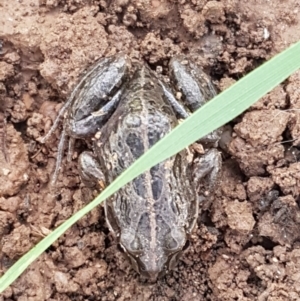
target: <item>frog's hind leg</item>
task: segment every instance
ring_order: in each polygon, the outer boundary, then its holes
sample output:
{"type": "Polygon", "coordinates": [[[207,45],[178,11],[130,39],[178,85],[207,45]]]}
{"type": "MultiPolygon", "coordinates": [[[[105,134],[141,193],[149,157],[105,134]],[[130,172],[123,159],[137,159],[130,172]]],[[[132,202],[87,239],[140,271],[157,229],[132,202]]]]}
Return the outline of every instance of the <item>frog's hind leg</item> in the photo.
{"type": "MultiPolygon", "coordinates": [[[[181,56],[176,57],[172,58],[169,64],[170,74],[173,84],[179,90],[182,95],[182,100],[185,106],[188,108],[189,112],[193,112],[195,111],[217,95],[217,92],[213,85],[209,76],[200,68],[194,63],[181,56]]],[[[220,138],[221,134],[221,129],[218,129],[200,139],[201,143],[207,144],[207,146],[216,146],[220,138]]]]}
{"type": "Polygon", "coordinates": [[[170,88],[165,84],[161,82],[160,83],[162,87],[165,98],[171,105],[179,118],[186,118],[212,98],[217,95],[217,93],[208,75],[194,64],[190,62],[182,56],[176,56],[170,60],[169,67],[170,75],[173,89],[175,86],[177,91],[180,92],[180,99],[176,99],[170,88]]]}
{"type": "Polygon", "coordinates": [[[82,138],[93,137],[102,127],[107,121],[107,120],[113,113],[120,102],[122,94],[124,90],[123,86],[102,108],[97,111],[91,113],[90,115],[83,119],[78,121],[73,120],[69,120],[68,131],[71,136],[75,138],[82,138]]]}
{"type": "Polygon", "coordinates": [[[66,102],[60,110],[52,126],[49,131],[44,137],[40,139],[40,142],[44,144],[54,132],[58,127],[66,112],[71,106],[75,99],[77,94],[83,87],[91,73],[100,68],[103,67],[108,60],[107,58],[104,58],[97,64],[87,72],[86,73],[75,87],[71,94],[66,102]]]}
{"type": "Polygon", "coordinates": [[[194,63],[182,56],[177,56],[172,58],[169,64],[170,74],[173,83],[178,89],[182,93],[185,104],[192,113],[212,98],[217,95],[217,93],[213,85],[212,85],[210,77],[200,68],[194,63]]]}

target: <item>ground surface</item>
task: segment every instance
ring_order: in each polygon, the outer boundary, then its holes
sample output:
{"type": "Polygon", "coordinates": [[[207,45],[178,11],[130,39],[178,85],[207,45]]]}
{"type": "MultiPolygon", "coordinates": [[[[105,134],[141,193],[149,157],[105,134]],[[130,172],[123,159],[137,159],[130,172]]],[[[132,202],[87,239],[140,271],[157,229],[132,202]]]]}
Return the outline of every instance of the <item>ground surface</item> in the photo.
{"type": "MultiPolygon", "coordinates": [[[[75,160],[67,164],[64,159],[64,172],[60,175],[55,191],[50,191],[48,185],[57,154],[58,132],[43,146],[37,140],[48,131],[60,107],[84,70],[100,57],[123,51],[133,59],[144,60],[154,69],[162,66],[165,73],[168,59],[179,52],[191,55],[211,74],[217,87],[222,90],[275,54],[300,38],[300,4],[298,0],[273,1],[257,0],[224,0],[218,1],[196,0],[123,0],[116,1],[94,0],[21,0],[17,1],[1,0],[0,6],[0,124],[7,114],[6,145],[6,161],[2,149],[0,153],[0,273],[4,273],[17,259],[68,217],[92,199],[92,193],[80,184],[75,160]]],[[[74,226],[35,262],[27,270],[17,281],[0,296],[0,300],[185,300],[230,300],[288,301],[300,299],[300,212],[299,208],[300,170],[299,154],[300,120],[300,71],[256,104],[246,113],[232,122],[232,139],[224,155],[222,179],[211,204],[204,208],[192,237],[191,244],[174,271],[154,284],[144,284],[118,250],[114,239],[106,227],[102,208],[98,208],[74,226]]],[[[85,148],[84,143],[79,143],[77,150],[85,148]]]]}

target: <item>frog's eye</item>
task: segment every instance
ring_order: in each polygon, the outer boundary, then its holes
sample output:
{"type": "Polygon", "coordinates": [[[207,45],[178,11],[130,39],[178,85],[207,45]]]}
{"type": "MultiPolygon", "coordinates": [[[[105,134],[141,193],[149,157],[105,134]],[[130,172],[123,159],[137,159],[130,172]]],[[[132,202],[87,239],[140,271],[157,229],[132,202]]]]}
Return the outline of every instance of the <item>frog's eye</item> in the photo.
{"type": "Polygon", "coordinates": [[[172,252],[178,250],[178,243],[174,238],[170,236],[166,241],[165,243],[165,247],[168,251],[172,252]]]}
{"type": "Polygon", "coordinates": [[[166,248],[168,252],[173,253],[178,251],[181,250],[186,242],[186,234],[180,229],[179,229],[173,228],[170,233],[167,234],[165,242],[165,248],[166,248]]]}
{"type": "Polygon", "coordinates": [[[183,246],[177,242],[174,238],[171,237],[169,240],[167,240],[165,247],[166,248],[168,252],[172,253],[178,251],[185,251],[189,246],[190,245],[189,240],[186,240],[183,246]]]}
{"type": "Polygon", "coordinates": [[[167,266],[169,271],[170,270],[174,269],[174,268],[176,264],[177,264],[178,260],[182,253],[182,251],[186,250],[189,246],[190,245],[189,240],[186,240],[184,245],[180,251],[180,249],[178,250],[177,248],[177,252],[174,252],[174,253],[170,255],[169,260],[167,266]]]}
{"type": "Polygon", "coordinates": [[[120,242],[118,245],[118,249],[129,259],[134,270],[136,270],[136,272],[140,273],[139,266],[138,261],[137,263],[138,258],[139,257],[134,254],[133,254],[126,249],[120,242]]]}

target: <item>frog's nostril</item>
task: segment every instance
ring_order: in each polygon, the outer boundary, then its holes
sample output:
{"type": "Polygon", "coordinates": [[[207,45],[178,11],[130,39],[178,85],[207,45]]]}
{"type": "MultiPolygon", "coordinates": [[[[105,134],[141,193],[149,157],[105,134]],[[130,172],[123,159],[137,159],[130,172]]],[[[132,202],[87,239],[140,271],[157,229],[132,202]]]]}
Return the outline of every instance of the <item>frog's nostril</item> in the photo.
{"type": "Polygon", "coordinates": [[[156,282],[159,274],[159,272],[155,271],[149,271],[148,273],[148,277],[150,282],[156,282]]]}
{"type": "Polygon", "coordinates": [[[148,281],[152,282],[156,282],[157,278],[159,277],[160,271],[157,269],[150,270],[145,268],[145,266],[140,265],[140,274],[144,277],[148,279],[148,281]]]}

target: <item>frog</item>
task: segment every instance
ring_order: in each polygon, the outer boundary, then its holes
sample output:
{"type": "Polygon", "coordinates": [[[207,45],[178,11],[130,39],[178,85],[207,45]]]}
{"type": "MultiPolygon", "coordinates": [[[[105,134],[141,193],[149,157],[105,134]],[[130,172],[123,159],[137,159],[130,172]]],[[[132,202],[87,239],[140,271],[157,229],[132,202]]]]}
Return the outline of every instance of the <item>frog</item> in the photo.
{"type": "MultiPolygon", "coordinates": [[[[78,159],[79,173],[83,184],[89,187],[95,187],[102,183],[109,184],[151,147],[178,125],[179,121],[186,118],[217,94],[209,76],[193,62],[182,56],[174,56],[169,63],[169,82],[163,81],[145,62],[132,64],[130,59],[124,53],[101,59],[90,69],[78,84],[59,114],[58,118],[65,116],[55,173],[56,178],[60,168],[66,136],[70,137],[68,158],[76,139],[93,139],[93,150],[81,153],[78,159]]],[[[188,247],[191,234],[195,226],[199,212],[199,204],[204,198],[198,189],[204,181],[208,186],[207,191],[211,191],[217,185],[221,168],[221,155],[216,146],[221,135],[221,128],[205,136],[200,142],[204,148],[203,154],[191,160],[191,150],[185,149],[174,156],[154,166],[123,187],[111,197],[104,202],[104,210],[108,227],[116,238],[120,248],[127,257],[135,271],[145,278],[152,282],[174,269],[183,251],[188,247]]],[[[58,124],[57,120],[44,140],[53,133],[58,124]]]]}

